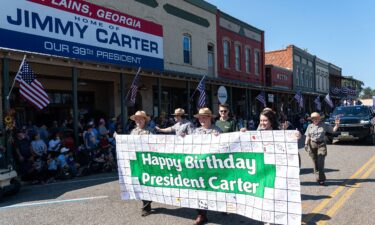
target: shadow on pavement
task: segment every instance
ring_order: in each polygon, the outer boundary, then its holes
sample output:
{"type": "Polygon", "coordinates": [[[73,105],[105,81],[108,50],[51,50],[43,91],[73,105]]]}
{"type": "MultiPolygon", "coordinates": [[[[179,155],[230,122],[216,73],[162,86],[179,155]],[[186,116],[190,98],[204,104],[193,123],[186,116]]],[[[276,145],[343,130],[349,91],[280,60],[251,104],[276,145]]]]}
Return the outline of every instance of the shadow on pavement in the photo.
{"type": "MultiPolygon", "coordinates": [[[[300,171],[300,175],[307,174],[313,174],[313,168],[301,168],[300,171]]],[[[324,170],[325,173],[334,172],[341,171],[337,169],[328,169],[330,168],[324,170]]]]}
{"type": "Polygon", "coordinates": [[[68,192],[89,187],[106,183],[118,180],[118,176],[116,172],[110,173],[103,173],[81,177],[75,178],[76,179],[59,180],[54,183],[43,184],[33,185],[27,184],[22,186],[20,192],[13,196],[7,196],[0,199],[0,207],[4,207],[7,206],[26,202],[30,202],[48,200],[55,199],[64,194],[68,192]]]}
{"type": "Polygon", "coordinates": [[[302,201],[307,200],[315,200],[328,199],[333,197],[326,195],[312,195],[302,194],[301,197],[302,201]]]}
{"type": "MultiPolygon", "coordinates": [[[[375,179],[329,179],[325,181],[326,186],[343,186],[350,187],[358,183],[362,183],[375,182],[375,179]]],[[[301,185],[304,186],[319,186],[317,182],[315,181],[304,181],[306,182],[301,182],[301,185]]]]}
{"type": "MultiPolygon", "coordinates": [[[[208,219],[208,223],[212,223],[224,225],[262,225],[265,223],[257,221],[256,221],[246,217],[235,214],[230,214],[218,212],[209,211],[207,215],[208,219]]],[[[159,208],[153,208],[153,214],[163,214],[190,219],[191,219],[192,223],[196,219],[197,215],[197,211],[194,209],[184,208],[172,209],[157,207],[159,208]]]]}
{"type": "Polygon", "coordinates": [[[321,221],[327,221],[331,219],[332,218],[324,214],[316,213],[310,213],[308,214],[303,214],[302,217],[302,224],[310,225],[314,225],[321,221]]]}

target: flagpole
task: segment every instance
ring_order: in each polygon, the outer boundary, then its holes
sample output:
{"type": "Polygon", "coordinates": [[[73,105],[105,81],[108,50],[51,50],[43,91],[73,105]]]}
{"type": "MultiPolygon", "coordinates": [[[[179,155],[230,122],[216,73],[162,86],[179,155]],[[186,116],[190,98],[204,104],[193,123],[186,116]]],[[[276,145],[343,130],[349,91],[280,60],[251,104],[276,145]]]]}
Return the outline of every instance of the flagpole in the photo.
{"type": "Polygon", "coordinates": [[[200,83],[206,76],[205,74],[203,77],[199,82],[196,88],[190,98],[189,102],[191,102],[193,97],[195,94],[200,83]]]}
{"type": "Polygon", "coordinates": [[[8,101],[9,99],[9,97],[14,87],[15,82],[16,78],[16,77],[18,74],[18,73],[22,67],[26,58],[26,56],[25,54],[21,63],[18,71],[15,77],[14,77],[12,85],[10,90],[6,98],[8,101]]]}
{"type": "MultiPolygon", "coordinates": [[[[141,71],[141,67],[139,67],[137,72],[133,80],[132,85],[134,82],[134,81],[140,72],[141,71]]],[[[131,90],[132,89],[129,89],[125,98],[126,101],[128,97],[131,90]]]]}

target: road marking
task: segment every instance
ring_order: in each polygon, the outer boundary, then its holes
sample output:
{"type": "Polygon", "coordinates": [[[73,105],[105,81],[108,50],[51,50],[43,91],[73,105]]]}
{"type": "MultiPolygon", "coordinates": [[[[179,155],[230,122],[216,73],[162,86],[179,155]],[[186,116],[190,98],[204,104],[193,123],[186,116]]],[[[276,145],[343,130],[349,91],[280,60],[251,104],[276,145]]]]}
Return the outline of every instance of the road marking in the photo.
{"type": "MultiPolygon", "coordinates": [[[[351,188],[345,192],[335,204],[327,211],[326,215],[332,218],[332,217],[338,209],[340,209],[342,206],[355,191],[358,190],[358,189],[362,183],[358,182],[351,187],[351,188]]],[[[366,179],[375,169],[375,164],[373,164],[371,168],[359,178],[362,179],[366,179]]],[[[316,224],[321,225],[323,225],[327,223],[329,221],[320,221],[316,224]]]]}
{"type": "Polygon", "coordinates": [[[79,198],[73,199],[58,200],[52,201],[48,201],[40,202],[28,203],[18,204],[2,207],[0,207],[0,210],[12,208],[16,208],[33,206],[37,206],[51,204],[57,204],[75,202],[86,201],[91,200],[108,198],[108,196],[96,196],[94,197],[79,198]]]}
{"type": "MultiPolygon", "coordinates": [[[[118,179],[118,176],[113,176],[109,177],[93,178],[78,180],[73,180],[60,182],[48,183],[38,185],[34,185],[26,186],[28,188],[33,188],[49,186],[65,184],[79,183],[81,182],[94,181],[105,180],[114,179],[118,179]]],[[[24,189],[23,187],[22,189],[24,189]]]]}
{"type": "Polygon", "coordinates": [[[323,201],[310,212],[308,216],[303,219],[303,220],[307,224],[314,218],[314,216],[324,209],[329,203],[332,200],[342,191],[345,189],[345,185],[346,185],[359,175],[361,173],[362,173],[365,168],[375,160],[375,155],[361,167],[345,182],[328,196],[330,197],[328,198],[323,201]]]}

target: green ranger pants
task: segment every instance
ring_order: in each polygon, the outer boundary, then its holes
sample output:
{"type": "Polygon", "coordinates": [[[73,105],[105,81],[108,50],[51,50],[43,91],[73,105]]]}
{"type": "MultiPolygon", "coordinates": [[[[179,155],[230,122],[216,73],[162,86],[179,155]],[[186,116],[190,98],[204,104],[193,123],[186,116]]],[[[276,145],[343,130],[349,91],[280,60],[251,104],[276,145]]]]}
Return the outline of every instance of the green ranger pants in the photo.
{"type": "Polygon", "coordinates": [[[324,166],[325,158],[327,154],[327,147],[325,143],[326,142],[318,143],[311,141],[309,145],[309,155],[311,158],[313,162],[314,168],[314,172],[316,176],[316,180],[319,181],[325,181],[326,179],[326,177],[324,171],[324,166]]]}

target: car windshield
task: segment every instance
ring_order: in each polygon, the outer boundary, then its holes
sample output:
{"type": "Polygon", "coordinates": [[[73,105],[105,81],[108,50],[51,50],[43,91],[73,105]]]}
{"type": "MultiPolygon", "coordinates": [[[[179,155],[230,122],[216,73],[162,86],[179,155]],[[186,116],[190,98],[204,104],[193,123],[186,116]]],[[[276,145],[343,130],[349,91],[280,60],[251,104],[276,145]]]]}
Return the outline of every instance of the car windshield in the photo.
{"type": "Polygon", "coordinates": [[[354,117],[364,117],[369,115],[369,111],[367,108],[363,107],[339,107],[334,110],[333,115],[334,116],[339,115],[337,116],[354,117]]]}

